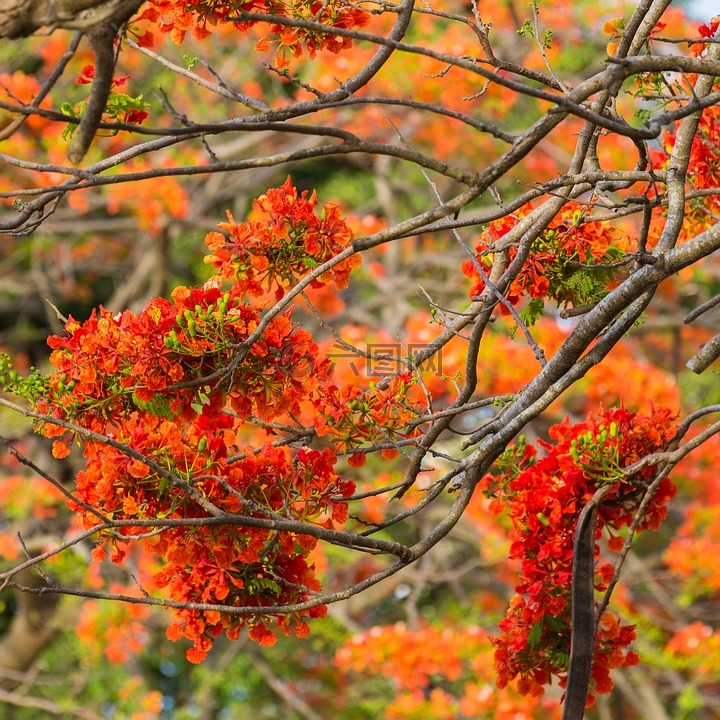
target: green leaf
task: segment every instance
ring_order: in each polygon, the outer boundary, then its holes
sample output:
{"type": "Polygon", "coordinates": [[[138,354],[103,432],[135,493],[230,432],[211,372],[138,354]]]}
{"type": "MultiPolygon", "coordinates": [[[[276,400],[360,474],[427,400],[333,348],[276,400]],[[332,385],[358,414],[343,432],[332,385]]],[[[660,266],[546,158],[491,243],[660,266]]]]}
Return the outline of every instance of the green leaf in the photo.
{"type": "Polygon", "coordinates": [[[528,647],[532,649],[536,648],[540,641],[542,637],[543,628],[544,622],[542,620],[533,627],[528,636],[528,647]]]}
{"type": "Polygon", "coordinates": [[[534,31],[532,26],[532,22],[530,19],[526,19],[520,29],[519,28],[516,32],[519,36],[524,37],[527,35],[534,38],[534,31]]]}
{"type": "MultiPolygon", "coordinates": [[[[77,117],[81,117],[87,106],[87,102],[82,102],[75,106],[72,105],[68,102],[63,102],[60,107],[62,114],[77,117]]],[[[62,138],[65,140],[69,140],[73,135],[78,125],[77,123],[68,123],[62,134],[62,138]]]]}
{"type": "Polygon", "coordinates": [[[133,391],[132,400],[138,409],[145,411],[156,417],[160,417],[168,420],[172,420],[174,416],[171,408],[167,400],[163,395],[156,393],[152,400],[146,402],[139,399],[136,393],[133,391]]]}
{"type": "Polygon", "coordinates": [[[544,303],[542,299],[537,298],[531,300],[521,313],[521,318],[528,327],[535,325],[537,321],[544,313],[544,303]]]}
{"type": "Polygon", "coordinates": [[[260,594],[268,590],[274,594],[280,594],[280,585],[275,581],[269,578],[263,577],[259,578],[255,578],[245,581],[245,586],[249,594],[260,594]]]}

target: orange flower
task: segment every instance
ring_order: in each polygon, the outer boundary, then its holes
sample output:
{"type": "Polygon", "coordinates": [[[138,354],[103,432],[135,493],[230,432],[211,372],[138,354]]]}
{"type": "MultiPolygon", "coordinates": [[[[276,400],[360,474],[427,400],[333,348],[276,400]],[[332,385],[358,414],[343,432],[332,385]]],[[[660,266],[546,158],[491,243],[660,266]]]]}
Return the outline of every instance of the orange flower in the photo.
{"type": "Polygon", "coordinates": [[[52,454],[55,458],[60,459],[67,457],[71,453],[67,445],[67,440],[54,440],[52,447],[52,454]]]}

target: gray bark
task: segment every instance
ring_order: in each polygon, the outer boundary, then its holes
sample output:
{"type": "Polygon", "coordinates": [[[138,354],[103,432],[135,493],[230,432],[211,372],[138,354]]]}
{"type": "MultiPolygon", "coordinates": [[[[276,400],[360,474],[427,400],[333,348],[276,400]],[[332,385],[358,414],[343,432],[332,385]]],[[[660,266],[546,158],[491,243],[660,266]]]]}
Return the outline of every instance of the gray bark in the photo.
{"type": "Polygon", "coordinates": [[[44,27],[49,31],[56,29],[87,30],[122,16],[121,23],[129,18],[142,3],[141,0],[0,0],[0,38],[16,38],[28,36],[44,27]]]}

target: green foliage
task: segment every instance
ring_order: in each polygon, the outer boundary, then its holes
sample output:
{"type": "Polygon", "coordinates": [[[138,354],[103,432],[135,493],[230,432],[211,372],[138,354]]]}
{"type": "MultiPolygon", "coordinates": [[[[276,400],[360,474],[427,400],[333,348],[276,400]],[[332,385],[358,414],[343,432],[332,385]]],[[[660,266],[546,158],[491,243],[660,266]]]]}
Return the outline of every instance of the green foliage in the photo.
{"type": "MultiPolygon", "coordinates": [[[[147,116],[150,105],[142,100],[143,96],[133,97],[123,93],[111,93],[108,98],[105,111],[102,119],[107,122],[115,121],[132,123],[137,122],[147,116]]],[[[63,114],[79,118],[83,116],[88,104],[86,100],[74,105],[68,102],[63,102],[60,109],[63,114]]],[[[62,133],[62,138],[67,141],[73,136],[79,124],[71,122],[67,124],[62,133]]],[[[112,130],[106,133],[112,136],[117,134],[118,130],[112,130]]]]}
{"type": "Polygon", "coordinates": [[[519,36],[524,37],[528,36],[530,37],[534,37],[534,30],[531,19],[525,19],[522,26],[516,32],[519,36]]]}
{"type": "MultiPolygon", "coordinates": [[[[534,325],[544,313],[545,309],[545,304],[543,300],[538,298],[539,299],[532,299],[520,313],[521,320],[529,327],[534,325]]],[[[517,328],[513,328],[513,336],[516,332],[517,328]]]]}
{"type": "Polygon", "coordinates": [[[681,372],[678,376],[678,383],[681,390],[684,405],[687,407],[696,407],[700,404],[715,404],[720,403],[720,384],[718,381],[718,372],[713,370],[698,375],[688,370],[681,372]]]}
{"type": "Polygon", "coordinates": [[[695,685],[687,684],[681,691],[677,698],[676,705],[677,711],[673,716],[673,720],[682,720],[697,717],[696,713],[704,707],[705,701],[702,697],[698,689],[695,685]]]}
{"type": "Polygon", "coordinates": [[[38,397],[43,395],[47,392],[46,385],[46,376],[34,367],[30,367],[30,374],[26,377],[22,376],[18,371],[13,368],[12,362],[8,353],[0,353],[0,387],[5,392],[9,392],[17,396],[28,400],[32,402],[38,397]]]}
{"type": "Polygon", "coordinates": [[[136,393],[133,393],[132,398],[134,405],[139,409],[150,413],[155,416],[170,420],[173,418],[173,413],[170,405],[167,400],[162,394],[158,393],[149,401],[144,401],[139,398],[136,393]]]}

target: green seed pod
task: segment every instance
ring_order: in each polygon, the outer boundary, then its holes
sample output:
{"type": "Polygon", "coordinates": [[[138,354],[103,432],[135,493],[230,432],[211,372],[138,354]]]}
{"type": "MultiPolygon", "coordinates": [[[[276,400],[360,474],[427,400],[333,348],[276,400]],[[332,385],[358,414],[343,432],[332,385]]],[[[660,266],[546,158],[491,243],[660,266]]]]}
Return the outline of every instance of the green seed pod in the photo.
{"type": "Polygon", "coordinates": [[[546,527],[550,525],[550,521],[548,517],[539,511],[536,515],[537,518],[543,525],[547,526],[546,527]]]}
{"type": "Polygon", "coordinates": [[[200,440],[198,446],[198,452],[202,452],[206,449],[207,445],[207,438],[203,436],[200,440]]]}
{"type": "Polygon", "coordinates": [[[179,340],[177,334],[174,330],[171,330],[168,336],[172,346],[176,346],[179,344],[179,340]]]}
{"type": "Polygon", "coordinates": [[[613,421],[610,425],[610,437],[613,438],[617,437],[618,432],[618,428],[617,423],[613,421]]]}
{"type": "Polygon", "coordinates": [[[188,333],[193,339],[196,335],[196,325],[195,321],[191,316],[188,322],[188,333]]]}
{"type": "Polygon", "coordinates": [[[182,312],[178,312],[175,319],[176,319],[176,324],[180,327],[182,327],[184,323],[184,317],[182,312]]]}
{"type": "Polygon", "coordinates": [[[604,443],[607,441],[608,437],[608,430],[604,430],[599,434],[598,439],[600,443],[604,443]]]}

